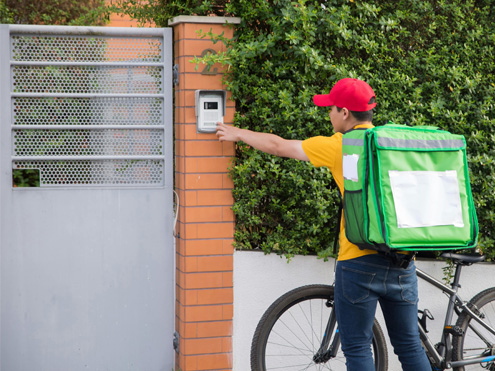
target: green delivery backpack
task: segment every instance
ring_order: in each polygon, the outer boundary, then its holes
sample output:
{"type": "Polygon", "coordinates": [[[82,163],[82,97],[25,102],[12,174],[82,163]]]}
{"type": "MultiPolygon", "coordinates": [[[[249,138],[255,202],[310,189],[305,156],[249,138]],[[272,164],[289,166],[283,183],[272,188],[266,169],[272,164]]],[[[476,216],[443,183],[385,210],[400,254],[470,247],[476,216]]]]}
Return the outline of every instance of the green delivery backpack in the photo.
{"type": "Polygon", "coordinates": [[[386,253],[392,251],[449,250],[471,248],[477,246],[478,232],[478,224],[470,187],[466,155],[466,145],[464,137],[428,126],[411,127],[389,123],[385,125],[367,129],[354,129],[344,134],[342,145],[344,184],[344,213],[346,238],[363,249],[374,249],[386,253]]]}

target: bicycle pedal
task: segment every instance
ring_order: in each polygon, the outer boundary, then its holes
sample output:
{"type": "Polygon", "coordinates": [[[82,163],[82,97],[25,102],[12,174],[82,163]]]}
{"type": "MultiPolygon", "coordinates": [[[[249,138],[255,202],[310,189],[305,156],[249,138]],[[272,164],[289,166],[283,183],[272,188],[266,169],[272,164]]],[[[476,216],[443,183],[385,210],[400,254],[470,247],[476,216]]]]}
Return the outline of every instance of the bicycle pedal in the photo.
{"type": "Polygon", "coordinates": [[[444,329],[445,332],[451,334],[455,336],[462,336],[464,335],[464,331],[458,326],[445,326],[444,329]]]}

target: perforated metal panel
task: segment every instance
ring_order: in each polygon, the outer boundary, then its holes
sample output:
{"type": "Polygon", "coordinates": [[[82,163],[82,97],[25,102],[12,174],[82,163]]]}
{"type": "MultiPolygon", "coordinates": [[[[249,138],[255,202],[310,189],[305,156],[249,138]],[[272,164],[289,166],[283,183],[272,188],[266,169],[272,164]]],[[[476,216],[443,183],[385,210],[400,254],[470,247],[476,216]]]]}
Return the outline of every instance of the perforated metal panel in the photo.
{"type": "Polygon", "coordinates": [[[13,83],[13,93],[41,93],[106,94],[159,94],[161,88],[162,72],[161,68],[150,66],[144,67],[130,66],[126,67],[86,66],[14,66],[12,75],[13,83]]]}
{"type": "Polygon", "coordinates": [[[68,34],[64,35],[12,35],[11,39],[12,55],[12,61],[70,62],[125,62],[129,63],[154,62],[159,63],[163,62],[163,39],[156,37],[130,37],[108,36],[84,36],[68,34]]]}
{"type": "Polygon", "coordinates": [[[78,129],[70,130],[48,129],[27,129],[23,130],[13,129],[13,146],[14,156],[42,156],[46,158],[56,156],[99,156],[110,155],[114,156],[163,155],[163,132],[158,129],[138,129],[134,130],[112,129],[100,130],[78,129]]]}
{"type": "Polygon", "coordinates": [[[90,125],[94,126],[103,125],[141,125],[158,126],[163,125],[163,101],[159,98],[126,97],[120,98],[51,98],[20,97],[12,99],[13,119],[13,125],[90,125]]]}
{"type": "Polygon", "coordinates": [[[120,185],[141,184],[146,185],[154,183],[161,184],[163,173],[162,165],[159,161],[145,160],[97,160],[93,161],[21,161],[15,162],[16,169],[40,170],[40,182],[46,186],[75,185],[120,185]]]}
{"type": "Polygon", "coordinates": [[[164,132],[163,127],[163,39],[159,37],[84,36],[67,34],[41,35],[12,34],[10,40],[11,53],[12,131],[12,157],[14,170],[38,170],[40,179],[39,186],[116,186],[158,186],[163,185],[164,132]]]}

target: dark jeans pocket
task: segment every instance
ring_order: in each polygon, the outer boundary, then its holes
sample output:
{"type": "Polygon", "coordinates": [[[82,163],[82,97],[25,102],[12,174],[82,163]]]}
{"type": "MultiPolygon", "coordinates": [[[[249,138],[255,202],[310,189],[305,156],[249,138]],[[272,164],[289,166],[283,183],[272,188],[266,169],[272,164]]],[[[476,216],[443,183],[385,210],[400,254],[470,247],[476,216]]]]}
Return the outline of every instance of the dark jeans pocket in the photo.
{"type": "Polygon", "coordinates": [[[343,294],[345,298],[353,304],[361,302],[368,298],[370,294],[371,287],[375,274],[373,273],[360,271],[346,267],[342,267],[342,282],[343,294]]]}
{"type": "Polygon", "coordinates": [[[417,304],[418,300],[418,293],[417,278],[416,273],[414,270],[411,274],[403,275],[399,276],[399,284],[401,288],[401,295],[403,300],[411,304],[417,304]]]}

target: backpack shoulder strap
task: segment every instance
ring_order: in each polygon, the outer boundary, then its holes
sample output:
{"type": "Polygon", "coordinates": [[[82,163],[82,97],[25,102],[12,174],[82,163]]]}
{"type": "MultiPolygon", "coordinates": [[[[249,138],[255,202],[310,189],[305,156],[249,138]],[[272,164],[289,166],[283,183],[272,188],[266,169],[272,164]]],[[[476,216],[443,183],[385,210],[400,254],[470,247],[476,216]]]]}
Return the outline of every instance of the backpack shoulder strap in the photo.
{"type": "Polygon", "coordinates": [[[340,228],[342,216],[343,208],[343,201],[342,196],[337,186],[337,192],[340,200],[339,207],[337,215],[337,221],[335,227],[333,249],[333,253],[337,259],[337,257],[340,234],[340,228]]]}

